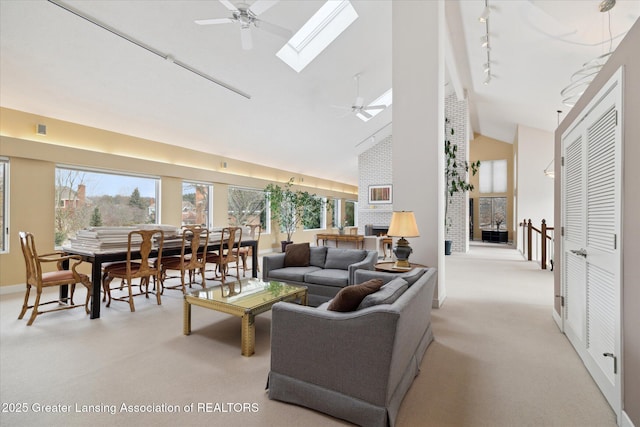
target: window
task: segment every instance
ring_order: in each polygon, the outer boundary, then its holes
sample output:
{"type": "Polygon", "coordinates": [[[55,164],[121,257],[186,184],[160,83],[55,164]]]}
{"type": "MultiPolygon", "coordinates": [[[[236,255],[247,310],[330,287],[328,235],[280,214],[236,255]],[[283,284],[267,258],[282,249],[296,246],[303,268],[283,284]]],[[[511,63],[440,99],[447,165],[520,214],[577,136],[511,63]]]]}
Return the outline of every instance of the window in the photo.
{"type": "Polygon", "coordinates": [[[378,108],[367,110],[367,116],[359,112],[356,115],[357,117],[366,122],[381,112],[387,107],[389,107],[392,103],[393,97],[391,88],[384,93],[369,104],[366,107],[383,106],[382,108],[378,108]]]}
{"type": "Polygon", "coordinates": [[[479,197],[479,211],[480,229],[488,230],[507,231],[507,226],[506,216],[507,208],[507,197],[479,197]]]}
{"type": "Polygon", "coordinates": [[[230,225],[237,225],[260,224],[263,231],[267,233],[270,231],[269,227],[270,221],[268,209],[266,209],[267,203],[267,196],[263,190],[230,186],[228,189],[228,221],[230,225]]]}
{"type": "Polygon", "coordinates": [[[212,201],[213,187],[211,184],[185,181],[182,185],[182,225],[201,225],[210,228],[212,224],[212,219],[211,215],[212,209],[212,201]]]}
{"type": "Polygon", "coordinates": [[[345,226],[357,226],[357,215],[356,215],[358,203],[357,201],[347,200],[345,203],[345,226]]]}
{"type": "Polygon", "coordinates": [[[491,161],[482,161],[480,168],[480,193],[507,193],[507,160],[493,160],[491,161]]]}
{"type": "Polygon", "coordinates": [[[305,208],[302,221],[303,229],[306,230],[318,229],[322,229],[326,228],[326,198],[313,197],[314,202],[310,204],[305,208]]]}
{"type": "Polygon", "coordinates": [[[340,1],[327,1],[276,54],[282,60],[297,72],[301,71],[312,61],[347,28],[359,17],[357,13],[348,0],[340,1]]]}
{"type": "Polygon", "coordinates": [[[55,245],[59,246],[68,243],[70,239],[75,237],[77,231],[92,226],[125,226],[158,222],[157,196],[160,182],[157,177],[126,175],[88,170],[57,167],[55,177],[55,245]]]}
{"type": "Polygon", "coordinates": [[[8,179],[8,174],[9,162],[7,158],[0,157],[0,235],[0,252],[4,252],[8,251],[9,230],[8,221],[8,196],[9,192],[8,179]]]}
{"type": "Polygon", "coordinates": [[[335,197],[333,200],[333,210],[332,223],[332,227],[338,227],[341,223],[341,199],[337,199],[335,197]]]}

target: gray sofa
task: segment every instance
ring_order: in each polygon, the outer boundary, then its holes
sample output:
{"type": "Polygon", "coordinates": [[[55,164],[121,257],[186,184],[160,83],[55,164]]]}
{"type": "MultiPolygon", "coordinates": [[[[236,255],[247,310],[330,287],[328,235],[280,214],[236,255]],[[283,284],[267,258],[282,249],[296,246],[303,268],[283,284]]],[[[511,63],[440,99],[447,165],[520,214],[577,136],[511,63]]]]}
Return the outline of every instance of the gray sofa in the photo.
{"type": "Polygon", "coordinates": [[[362,426],[393,426],[401,403],[419,370],[420,363],[433,337],[430,314],[437,275],[435,269],[416,269],[409,273],[397,274],[359,270],[355,274],[358,283],[374,278],[382,278],[386,284],[378,291],[366,297],[356,311],[346,312],[327,311],[328,303],[315,308],[288,303],[278,303],[273,306],[271,336],[271,364],[268,387],[269,398],[304,406],[362,426]],[[374,305],[365,304],[371,298],[374,305]]]}
{"type": "Polygon", "coordinates": [[[318,247],[309,247],[310,253],[306,266],[286,266],[286,253],[264,255],[262,269],[264,281],[276,280],[294,284],[308,286],[308,305],[317,306],[331,299],[345,286],[356,283],[354,275],[357,269],[373,270],[378,258],[377,251],[372,251],[349,249],[341,249],[322,246],[318,247]]]}

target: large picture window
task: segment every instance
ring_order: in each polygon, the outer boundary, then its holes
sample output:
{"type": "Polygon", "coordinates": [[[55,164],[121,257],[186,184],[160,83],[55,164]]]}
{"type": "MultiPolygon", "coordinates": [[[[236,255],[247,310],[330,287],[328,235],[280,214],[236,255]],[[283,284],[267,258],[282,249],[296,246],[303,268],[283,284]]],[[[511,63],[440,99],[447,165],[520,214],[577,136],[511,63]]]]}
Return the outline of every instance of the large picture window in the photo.
{"type": "Polygon", "coordinates": [[[357,222],[357,218],[356,211],[357,213],[358,201],[348,200],[345,203],[345,226],[358,226],[357,222]]]}
{"type": "Polygon", "coordinates": [[[505,231],[507,230],[507,197],[479,197],[479,213],[480,229],[484,230],[505,231]]]}
{"type": "Polygon", "coordinates": [[[8,159],[0,157],[0,235],[0,252],[4,252],[8,251],[8,193],[9,189],[8,184],[8,173],[9,163],[8,159]]]}
{"type": "Polygon", "coordinates": [[[313,199],[321,203],[321,209],[305,209],[302,221],[303,229],[305,230],[322,229],[326,228],[326,198],[316,197],[313,199]]]}
{"type": "Polygon", "coordinates": [[[266,193],[262,190],[230,186],[228,189],[228,221],[230,225],[235,225],[239,226],[248,225],[261,225],[263,233],[270,233],[270,227],[269,210],[266,209],[267,203],[267,198],[266,193]]]}
{"type": "Polygon", "coordinates": [[[57,167],[55,177],[55,246],[66,244],[75,236],[77,231],[92,226],[126,226],[158,222],[157,208],[159,177],[124,175],[102,171],[57,167]]]}
{"type": "Polygon", "coordinates": [[[479,183],[481,193],[507,193],[507,160],[491,160],[489,161],[481,161],[479,183]]]}
{"type": "Polygon", "coordinates": [[[182,212],[181,217],[182,225],[201,225],[210,228],[213,222],[211,217],[212,207],[212,201],[213,187],[211,184],[185,181],[182,185],[182,212]]]}

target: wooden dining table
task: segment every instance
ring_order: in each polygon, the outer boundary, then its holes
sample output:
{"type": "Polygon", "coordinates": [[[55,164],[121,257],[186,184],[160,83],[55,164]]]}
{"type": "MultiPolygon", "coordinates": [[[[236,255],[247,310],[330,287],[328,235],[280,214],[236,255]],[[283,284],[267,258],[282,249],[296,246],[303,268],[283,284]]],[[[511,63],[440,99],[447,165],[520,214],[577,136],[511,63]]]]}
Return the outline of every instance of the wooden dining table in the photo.
{"type": "MultiPolygon", "coordinates": [[[[62,250],[67,254],[72,255],[79,255],[83,260],[92,264],[92,271],[91,275],[92,283],[92,294],[90,314],[91,319],[99,318],[101,306],[101,290],[102,264],[108,262],[126,261],[127,257],[127,250],[101,251],[93,252],[85,249],[75,248],[71,246],[64,246],[62,250]]],[[[239,243],[241,247],[252,247],[252,277],[257,278],[258,258],[257,240],[246,240],[239,243]]],[[[179,247],[165,247],[162,251],[162,256],[180,255],[183,248],[179,247]]],[[[209,242],[206,249],[214,251],[220,250],[221,242],[209,242]]],[[[66,298],[68,294],[68,286],[60,286],[60,298],[66,298]]],[[[139,252],[132,251],[132,259],[135,259],[139,252]]],[[[157,251],[153,250],[150,256],[157,257],[157,251]]],[[[186,251],[190,254],[190,248],[186,251]]],[[[68,269],[68,263],[64,267],[68,269]]]]}

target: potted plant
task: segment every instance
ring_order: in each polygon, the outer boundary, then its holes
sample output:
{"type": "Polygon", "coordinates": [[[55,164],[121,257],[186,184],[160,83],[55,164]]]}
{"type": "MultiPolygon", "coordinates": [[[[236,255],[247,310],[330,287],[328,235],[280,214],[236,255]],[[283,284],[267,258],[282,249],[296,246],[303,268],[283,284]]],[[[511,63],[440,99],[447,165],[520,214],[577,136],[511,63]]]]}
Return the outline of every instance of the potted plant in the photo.
{"type": "Polygon", "coordinates": [[[317,217],[325,205],[324,200],[316,195],[305,191],[297,190],[293,190],[293,177],[287,183],[282,186],[275,184],[270,184],[264,189],[268,194],[270,202],[271,220],[279,225],[279,230],[287,234],[286,240],[281,241],[282,251],[284,252],[286,245],[292,242],[292,235],[301,224],[305,223],[305,219],[317,217]]]}
{"type": "MultiPolygon", "coordinates": [[[[451,228],[452,222],[448,215],[448,208],[453,199],[454,194],[460,192],[472,191],[475,187],[467,181],[468,172],[471,167],[472,175],[476,175],[481,161],[472,162],[457,160],[458,145],[449,140],[455,133],[449,119],[445,117],[445,180],[446,184],[445,199],[445,225],[447,236],[451,228]],[[461,173],[461,164],[464,168],[464,173],[461,173]]],[[[450,239],[445,239],[445,254],[450,256],[452,242],[450,239]]]]}

